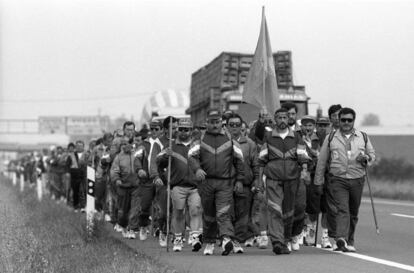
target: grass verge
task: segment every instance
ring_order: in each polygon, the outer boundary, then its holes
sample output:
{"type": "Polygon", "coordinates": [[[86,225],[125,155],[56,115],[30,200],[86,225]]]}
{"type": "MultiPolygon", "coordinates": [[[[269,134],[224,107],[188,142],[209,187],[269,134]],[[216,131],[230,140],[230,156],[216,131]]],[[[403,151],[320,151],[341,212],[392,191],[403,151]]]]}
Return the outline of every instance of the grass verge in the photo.
{"type": "Polygon", "coordinates": [[[58,205],[53,201],[46,198],[41,203],[37,201],[34,190],[28,189],[21,193],[7,181],[1,176],[0,190],[0,272],[68,272],[75,273],[82,272],[101,273],[118,272],[122,273],[143,272],[176,272],[171,268],[167,267],[156,260],[130,248],[118,240],[108,235],[102,222],[96,223],[96,231],[92,240],[87,240],[85,214],[76,214],[64,205],[58,205]]]}
{"type": "MultiPolygon", "coordinates": [[[[370,179],[370,183],[372,191],[373,196],[375,197],[391,199],[400,200],[407,200],[414,201],[414,180],[401,180],[395,181],[376,179],[370,179]]],[[[368,185],[365,185],[363,194],[368,197],[369,195],[368,185]]]]}

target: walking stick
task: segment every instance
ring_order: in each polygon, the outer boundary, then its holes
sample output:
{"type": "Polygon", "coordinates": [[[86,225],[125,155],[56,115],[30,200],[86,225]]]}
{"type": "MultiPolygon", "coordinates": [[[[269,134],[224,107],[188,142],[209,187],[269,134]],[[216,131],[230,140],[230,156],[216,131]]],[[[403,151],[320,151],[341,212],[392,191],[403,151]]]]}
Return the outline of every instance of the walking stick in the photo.
{"type": "Polygon", "coordinates": [[[379,236],[379,228],[376,215],[376,211],[375,210],[373,198],[370,184],[369,179],[368,170],[367,172],[367,167],[365,167],[366,177],[367,184],[368,186],[369,192],[372,208],[374,220],[376,229],[376,232],[379,236]]]}
{"type": "MultiPolygon", "coordinates": [[[[170,217],[170,194],[171,166],[171,157],[169,154],[168,161],[168,167],[167,186],[167,224],[166,222],[167,228],[167,233],[166,237],[167,241],[167,252],[169,252],[169,248],[170,240],[169,241],[170,225],[169,221],[170,217]]],[[[172,116],[170,116],[169,127],[169,148],[171,151],[172,147],[172,116]]]]}
{"type": "Polygon", "coordinates": [[[317,214],[316,227],[315,234],[314,247],[317,247],[318,229],[319,227],[319,220],[320,216],[319,218],[320,213],[317,214]]]}

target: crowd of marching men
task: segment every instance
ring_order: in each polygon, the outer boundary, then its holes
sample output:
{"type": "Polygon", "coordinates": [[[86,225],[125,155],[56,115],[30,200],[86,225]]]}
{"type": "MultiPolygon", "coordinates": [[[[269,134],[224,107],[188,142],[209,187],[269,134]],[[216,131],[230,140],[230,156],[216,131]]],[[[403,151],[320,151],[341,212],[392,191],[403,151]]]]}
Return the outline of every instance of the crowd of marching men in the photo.
{"type": "Polygon", "coordinates": [[[186,241],[192,251],[198,251],[204,246],[204,255],[213,255],[216,243],[221,246],[221,254],[244,253],[244,247],[271,248],[276,255],[287,254],[300,249],[300,245],[318,245],[340,251],[356,251],[354,237],[366,168],[375,160],[375,153],[367,134],[354,129],[355,111],[340,105],[333,105],[329,108],[328,117],[303,116],[301,120],[296,120],[297,110],[295,103],[286,103],[272,115],[263,110],[255,122],[247,124],[240,115],[229,111],[222,113],[216,109],[209,109],[205,124],[194,126],[191,120],[168,117],[161,121],[156,119],[150,122],[149,129],[136,130],[134,122],[126,121],[122,128],[112,133],[105,133],[101,138],[92,140],[86,149],[84,142],[79,140],[64,147],[57,147],[25,156],[11,167],[33,185],[39,175],[43,176],[52,199],[68,204],[76,212],[84,212],[86,203],[87,165],[95,168],[95,206],[98,217],[112,223],[115,231],[120,232],[124,238],[146,240],[151,236],[156,236],[161,247],[167,247],[167,237],[171,238],[174,252],[182,251],[186,241]]]}

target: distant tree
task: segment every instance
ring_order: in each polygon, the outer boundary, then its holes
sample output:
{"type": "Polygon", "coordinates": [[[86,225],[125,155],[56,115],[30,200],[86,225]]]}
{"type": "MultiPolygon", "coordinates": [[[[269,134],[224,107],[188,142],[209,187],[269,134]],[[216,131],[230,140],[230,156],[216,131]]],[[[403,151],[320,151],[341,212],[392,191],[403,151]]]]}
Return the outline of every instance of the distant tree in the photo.
{"type": "Polygon", "coordinates": [[[380,124],[380,119],[378,115],[373,113],[369,113],[365,115],[361,123],[362,126],[379,126],[380,124]]]}

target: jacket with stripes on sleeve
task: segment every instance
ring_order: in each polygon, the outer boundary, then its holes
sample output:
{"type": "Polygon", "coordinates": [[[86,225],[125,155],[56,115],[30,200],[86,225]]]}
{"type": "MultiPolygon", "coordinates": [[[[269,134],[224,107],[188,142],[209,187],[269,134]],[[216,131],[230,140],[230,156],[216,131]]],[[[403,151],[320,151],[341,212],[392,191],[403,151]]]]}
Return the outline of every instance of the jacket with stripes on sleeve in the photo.
{"type": "Polygon", "coordinates": [[[280,180],[284,181],[289,180],[294,180],[299,178],[301,169],[300,165],[306,163],[310,159],[306,151],[306,145],[299,134],[289,129],[288,135],[283,139],[274,128],[273,131],[266,134],[265,138],[265,142],[261,148],[258,159],[259,165],[260,167],[264,167],[264,173],[267,178],[274,180],[280,180]]]}
{"type": "Polygon", "coordinates": [[[207,132],[202,136],[200,140],[194,142],[188,153],[188,157],[190,166],[195,173],[199,169],[206,171],[206,178],[221,179],[235,179],[242,182],[244,181],[244,163],[242,151],[239,144],[235,141],[222,130],[219,134],[214,134],[207,132]]]}
{"type": "MultiPolygon", "coordinates": [[[[188,187],[197,187],[197,180],[194,173],[190,168],[188,164],[188,152],[190,148],[190,144],[186,145],[177,139],[172,144],[171,170],[171,181],[170,183],[171,187],[177,186],[188,187]]],[[[166,147],[156,156],[156,161],[159,169],[163,169],[168,167],[168,156],[166,152],[166,147]]]]}

